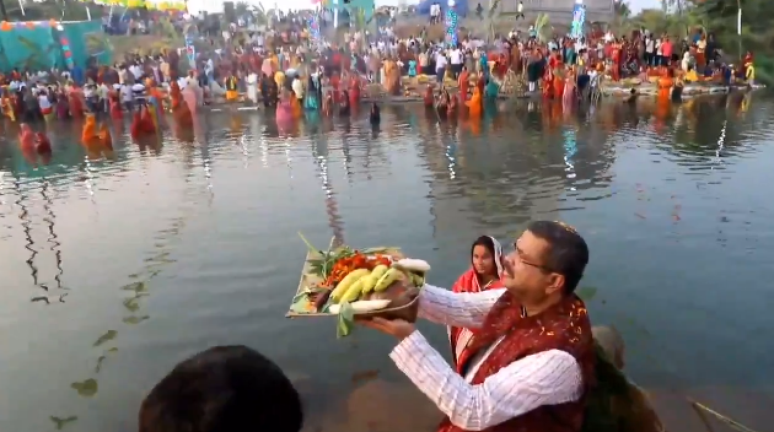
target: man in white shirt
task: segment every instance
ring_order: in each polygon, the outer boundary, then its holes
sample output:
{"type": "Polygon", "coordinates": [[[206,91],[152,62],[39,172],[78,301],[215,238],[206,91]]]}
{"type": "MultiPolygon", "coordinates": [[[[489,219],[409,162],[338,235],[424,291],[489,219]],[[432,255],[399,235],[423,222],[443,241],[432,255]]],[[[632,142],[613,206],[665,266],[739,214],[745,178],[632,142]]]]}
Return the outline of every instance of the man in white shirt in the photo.
{"type": "Polygon", "coordinates": [[[475,335],[466,347],[473,353],[453,370],[417,329],[407,321],[376,318],[360,322],[364,325],[394,336],[400,340],[390,355],[398,368],[447,415],[444,424],[446,432],[495,430],[502,431],[580,432],[582,425],[587,384],[594,381],[595,354],[590,323],[585,305],[574,293],[588,262],[589,254],[587,244],[574,229],[560,222],[538,221],[530,224],[514,245],[514,251],[502,260],[505,289],[495,289],[474,293],[455,293],[425,284],[419,296],[419,316],[439,324],[474,329],[475,335]]]}
{"type": "Polygon", "coordinates": [[[443,83],[444,74],[446,69],[447,64],[447,60],[445,56],[442,51],[436,52],[435,62],[436,74],[437,80],[439,85],[443,83]]]}
{"type": "Polygon", "coordinates": [[[459,47],[454,47],[450,52],[450,57],[451,69],[455,80],[461,72],[463,67],[464,57],[462,52],[459,47]]]}
{"type": "Polygon", "coordinates": [[[304,91],[304,87],[303,83],[299,77],[300,76],[296,76],[291,83],[291,87],[299,103],[303,106],[304,91]]]}
{"type": "Polygon", "coordinates": [[[134,95],[130,84],[126,83],[121,86],[120,91],[121,101],[123,106],[126,111],[133,112],[133,107],[134,95]]]}
{"type": "Polygon", "coordinates": [[[516,20],[517,19],[525,19],[524,10],[524,6],[522,1],[519,1],[517,8],[516,20]]]}
{"type": "Polygon", "coordinates": [[[132,64],[129,68],[129,70],[133,76],[135,80],[136,81],[140,81],[144,73],[141,67],[137,64],[132,64]]]}

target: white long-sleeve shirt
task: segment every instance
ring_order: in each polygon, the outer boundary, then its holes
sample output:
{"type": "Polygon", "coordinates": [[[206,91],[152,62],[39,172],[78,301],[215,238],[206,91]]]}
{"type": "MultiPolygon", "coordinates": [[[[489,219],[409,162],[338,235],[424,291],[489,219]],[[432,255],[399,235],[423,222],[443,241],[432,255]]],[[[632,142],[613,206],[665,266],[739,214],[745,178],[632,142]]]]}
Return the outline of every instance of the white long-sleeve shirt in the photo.
{"type": "MultiPolygon", "coordinates": [[[[480,431],[522,415],[541,406],[561,404],[578,400],[584,391],[580,366],[570,354],[560,350],[550,350],[527,356],[510,364],[487,378],[480,384],[470,384],[475,372],[486,357],[493,351],[500,340],[494,343],[471,367],[465,379],[455,372],[418,330],[396,345],[390,356],[400,370],[450,418],[452,424],[465,430],[480,431]]],[[[421,292],[419,316],[440,324],[471,328],[480,328],[488,312],[503,293],[504,289],[484,291],[477,293],[454,293],[444,289],[426,285],[421,292]]]]}

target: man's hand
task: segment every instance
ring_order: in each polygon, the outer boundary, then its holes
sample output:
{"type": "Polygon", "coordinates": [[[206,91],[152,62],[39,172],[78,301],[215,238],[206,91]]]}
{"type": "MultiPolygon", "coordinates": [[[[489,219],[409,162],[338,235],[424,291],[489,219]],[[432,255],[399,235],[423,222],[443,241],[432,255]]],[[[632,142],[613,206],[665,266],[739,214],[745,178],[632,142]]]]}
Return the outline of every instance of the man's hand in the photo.
{"type": "Polygon", "coordinates": [[[412,334],[415,330],[414,325],[404,320],[399,319],[389,320],[378,317],[374,317],[369,319],[356,319],[357,323],[395,337],[401,341],[412,334]]]}

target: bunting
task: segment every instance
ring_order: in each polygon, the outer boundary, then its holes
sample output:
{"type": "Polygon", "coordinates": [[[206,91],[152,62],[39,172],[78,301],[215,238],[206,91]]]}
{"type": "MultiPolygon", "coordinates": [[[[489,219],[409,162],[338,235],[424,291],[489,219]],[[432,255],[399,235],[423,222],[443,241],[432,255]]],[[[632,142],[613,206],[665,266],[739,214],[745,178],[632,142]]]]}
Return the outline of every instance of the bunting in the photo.
{"type": "Polygon", "coordinates": [[[6,32],[9,31],[22,29],[49,28],[56,28],[61,24],[55,20],[50,20],[48,21],[36,21],[16,22],[12,22],[4,21],[0,22],[0,31],[6,32]]]}
{"type": "Polygon", "coordinates": [[[159,1],[159,2],[143,0],[102,0],[98,1],[88,0],[78,0],[83,3],[108,4],[106,5],[134,8],[146,8],[149,10],[154,10],[166,12],[187,12],[187,3],[184,1],[159,1]]]}

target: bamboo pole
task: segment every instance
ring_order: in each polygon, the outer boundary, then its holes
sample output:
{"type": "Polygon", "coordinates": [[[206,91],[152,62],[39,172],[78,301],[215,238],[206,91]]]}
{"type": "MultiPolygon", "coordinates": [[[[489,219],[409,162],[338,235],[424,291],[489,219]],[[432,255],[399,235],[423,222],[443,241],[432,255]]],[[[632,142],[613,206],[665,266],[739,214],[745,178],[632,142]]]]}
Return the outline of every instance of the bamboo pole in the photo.
{"type": "Polygon", "coordinates": [[[709,432],[713,432],[713,431],[706,418],[701,412],[710,414],[730,427],[741,432],[758,432],[722,414],[688,397],[687,399],[705,424],[709,432]]]}

